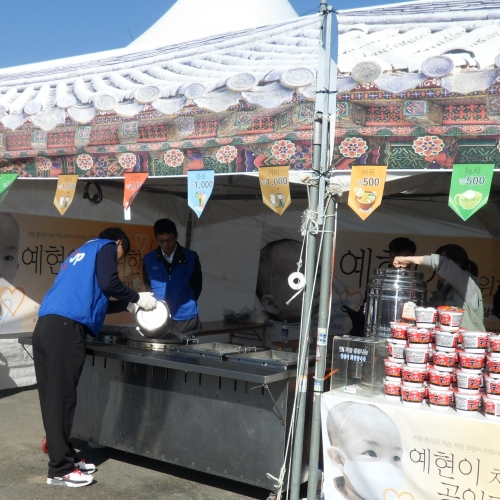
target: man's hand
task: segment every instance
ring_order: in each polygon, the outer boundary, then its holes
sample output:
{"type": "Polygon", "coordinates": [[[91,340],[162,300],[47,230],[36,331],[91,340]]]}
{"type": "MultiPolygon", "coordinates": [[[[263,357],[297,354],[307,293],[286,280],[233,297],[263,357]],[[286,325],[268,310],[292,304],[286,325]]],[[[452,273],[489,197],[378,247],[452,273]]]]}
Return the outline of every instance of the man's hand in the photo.
{"type": "Polygon", "coordinates": [[[150,310],[155,308],[156,306],[157,301],[156,300],[151,292],[140,292],[139,295],[139,299],[137,303],[136,303],[138,307],[142,308],[145,310],[150,310]]]}
{"type": "Polygon", "coordinates": [[[127,309],[130,313],[135,314],[139,308],[139,306],[135,303],[130,302],[127,306],[127,309]]]}

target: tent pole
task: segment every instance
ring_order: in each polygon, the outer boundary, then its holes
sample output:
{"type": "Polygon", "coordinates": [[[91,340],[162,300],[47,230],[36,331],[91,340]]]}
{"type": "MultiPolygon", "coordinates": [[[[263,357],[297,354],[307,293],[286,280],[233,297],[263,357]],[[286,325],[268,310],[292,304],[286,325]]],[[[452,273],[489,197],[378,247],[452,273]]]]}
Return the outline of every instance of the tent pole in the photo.
{"type": "Polygon", "coordinates": [[[311,438],[309,462],[310,463],[308,481],[307,500],[316,500],[318,476],[318,470],[314,465],[320,463],[321,433],[321,395],[324,390],[324,379],[326,368],[328,330],[332,296],[333,265],[335,249],[334,244],[335,237],[334,232],[334,217],[336,217],[336,202],[333,196],[329,196],[325,212],[324,237],[321,252],[322,263],[321,268],[321,282],[318,324],[317,351],[316,356],[311,431],[311,438]]]}
{"type": "MultiPolygon", "coordinates": [[[[307,385],[309,366],[308,361],[312,298],[314,290],[316,259],[316,241],[317,235],[309,223],[306,229],[306,255],[305,270],[306,284],[303,299],[302,315],[297,374],[297,384],[298,390],[297,405],[295,409],[296,421],[291,471],[291,500],[299,500],[302,467],[303,447],[306,407],[307,385]]],[[[319,172],[321,157],[322,124],[323,114],[318,111],[315,116],[313,131],[313,170],[319,172]]],[[[309,213],[316,212],[319,198],[319,187],[317,177],[309,184],[309,213]]]]}
{"type": "Polygon", "coordinates": [[[327,91],[323,95],[323,108],[325,116],[322,133],[321,150],[319,202],[325,209],[325,217],[323,222],[321,215],[323,211],[318,206],[318,225],[323,226],[321,256],[322,261],[321,270],[320,301],[319,309],[317,338],[316,343],[317,349],[315,367],[311,428],[307,500],[316,500],[318,478],[318,465],[321,461],[320,453],[321,445],[321,395],[324,389],[324,380],[326,365],[328,331],[331,303],[334,244],[334,218],[336,214],[336,202],[332,192],[327,193],[326,180],[330,167],[329,150],[329,140],[331,133],[335,128],[335,104],[336,74],[332,75],[331,70],[337,68],[331,57],[338,58],[332,49],[332,37],[333,11],[327,7],[327,0],[321,0],[320,12],[326,17],[325,27],[323,35],[324,59],[319,61],[323,66],[321,73],[323,80],[323,89],[327,91]]]}

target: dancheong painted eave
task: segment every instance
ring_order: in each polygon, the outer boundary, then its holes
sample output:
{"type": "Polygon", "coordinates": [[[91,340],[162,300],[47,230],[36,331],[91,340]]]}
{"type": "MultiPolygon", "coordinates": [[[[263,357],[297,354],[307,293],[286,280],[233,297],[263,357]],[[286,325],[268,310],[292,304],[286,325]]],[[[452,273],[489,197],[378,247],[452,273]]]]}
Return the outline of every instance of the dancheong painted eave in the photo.
{"type": "Polygon", "coordinates": [[[351,90],[361,83],[373,83],[381,90],[395,93],[413,89],[427,79],[439,80],[443,88],[452,93],[464,95],[489,88],[500,77],[500,0],[478,0],[470,1],[452,0],[448,1],[417,1],[360,9],[344,10],[339,12],[339,90],[343,92],[351,90]]]}
{"type": "Polygon", "coordinates": [[[68,116],[74,122],[82,124],[90,123],[99,113],[111,113],[131,118],[148,109],[153,109],[165,116],[174,116],[186,105],[221,113],[242,100],[265,109],[274,108],[292,99],[296,91],[308,100],[314,98],[321,19],[318,14],[259,28],[252,28],[182,43],[154,48],[130,46],[123,49],[0,70],[0,121],[6,129],[16,130],[29,120],[35,127],[47,131],[65,123],[68,116]]]}

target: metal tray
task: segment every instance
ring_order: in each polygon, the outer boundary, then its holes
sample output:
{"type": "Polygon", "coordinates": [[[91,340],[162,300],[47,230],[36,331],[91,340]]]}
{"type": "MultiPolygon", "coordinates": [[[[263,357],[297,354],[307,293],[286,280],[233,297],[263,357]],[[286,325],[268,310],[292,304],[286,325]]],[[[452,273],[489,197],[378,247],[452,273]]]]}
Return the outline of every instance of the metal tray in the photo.
{"type": "Polygon", "coordinates": [[[174,351],[191,356],[202,356],[218,358],[223,358],[230,354],[237,354],[248,353],[250,350],[255,351],[256,347],[247,347],[238,345],[215,342],[209,342],[209,343],[185,345],[176,346],[174,351]]]}
{"type": "Polygon", "coordinates": [[[256,365],[282,368],[286,368],[297,365],[298,354],[293,352],[272,350],[264,350],[262,351],[250,352],[239,354],[228,355],[226,359],[230,362],[236,362],[256,365]]]}

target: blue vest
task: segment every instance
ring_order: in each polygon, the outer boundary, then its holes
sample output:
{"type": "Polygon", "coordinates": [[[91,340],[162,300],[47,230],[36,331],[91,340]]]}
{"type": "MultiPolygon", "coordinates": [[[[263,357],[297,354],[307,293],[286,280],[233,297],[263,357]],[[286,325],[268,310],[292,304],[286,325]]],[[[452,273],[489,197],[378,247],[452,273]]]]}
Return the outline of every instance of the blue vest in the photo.
{"type": "Polygon", "coordinates": [[[198,308],[194,292],[191,286],[190,281],[196,260],[196,253],[183,247],[182,249],[186,258],[186,264],[176,264],[170,276],[168,274],[163,261],[163,256],[159,260],[156,249],[145,255],[144,260],[154,296],[158,300],[164,300],[168,306],[173,320],[180,321],[192,319],[198,315],[198,308]]]}
{"type": "Polygon", "coordinates": [[[107,311],[109,298],[99,287],[96,274],[96,262],[97,254],[104,245],[116,242],[106,239],[95,239],[86,243],[70,255],[63,263],[54,284],[45,297],[39,311],[39,317],[50,315],[56,315],[63,316],[86,325],[96,337],[100,333],[107,311]]]}

